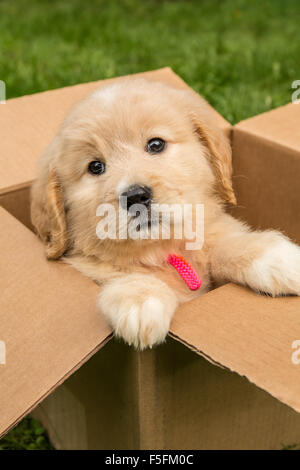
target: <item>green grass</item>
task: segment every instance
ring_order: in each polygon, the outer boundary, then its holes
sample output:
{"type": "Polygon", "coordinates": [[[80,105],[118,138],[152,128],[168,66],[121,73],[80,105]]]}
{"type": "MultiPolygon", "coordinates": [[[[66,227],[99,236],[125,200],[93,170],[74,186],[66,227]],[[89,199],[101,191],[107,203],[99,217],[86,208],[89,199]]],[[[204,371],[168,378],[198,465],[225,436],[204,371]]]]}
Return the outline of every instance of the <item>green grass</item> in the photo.
{"type": "Polygon", "coordinates": [[[0,442],[0,450],[49,450],[54,449],[50,442],[44,429],[40,423],[36,420],[27,416],[23,421],[6,435],[0,442]]]}
{"type": "MultiPolygon", "coordinates": [[[[197,91],[206,97],[217,110],[233,123],[291,101],[291,83],[300,77],[300,0],[192,0],[188,1],[138,0],[90,0],[86,2],[79,0],[0,0],[0,78],[6,82],[8,98],[74,84],[169,66],[197,91]]],[[[49,444],[40,426],[27,418],[0,443],[0,448],[48,448],[49,444]]]]}
{"type": "Polygon", "coordinates": [[[280,450],[300,450],[300,448],[299,444],[295,443],[294,444],[286,445],[282,444],[282,449],[280,450]]]}
{"type": "Polygon", "coordinates": [[[23,95],[58,87],[152,69],[169,65],[195,89],[202,94],[232,123],[291,101],[291,82],[300,78],[299,62],[300,54],[300,0],[192,0],[188,1],[136,0],[92,0],[85,2],[78,0],[61,1],[57,0],[1,0],[0,5],[0,79],[6,81],[8,97],[23,95]]]}

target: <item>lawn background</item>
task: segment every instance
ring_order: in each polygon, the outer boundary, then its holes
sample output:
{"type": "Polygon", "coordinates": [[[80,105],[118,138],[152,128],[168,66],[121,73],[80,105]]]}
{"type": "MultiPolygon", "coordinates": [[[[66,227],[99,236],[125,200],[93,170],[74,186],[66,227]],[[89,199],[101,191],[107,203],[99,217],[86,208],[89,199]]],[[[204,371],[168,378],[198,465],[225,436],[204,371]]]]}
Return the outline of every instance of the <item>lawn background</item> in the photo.
{"type": "MultiPolygon", "coordinates": [[[[80,83],[169,66],[191,86],[205,97],[226,119],[233,123],[291,101],[292,82],[300,78],[300,0],[185,0],[90,0],[86,3],[82,0],[0,0],[0,80],[5,81],[9,98],[80,83]]],[[[0,449],[29,449],[50,448],[42,427],[35,421],[27,418],[0,443],[0,449]]]]}

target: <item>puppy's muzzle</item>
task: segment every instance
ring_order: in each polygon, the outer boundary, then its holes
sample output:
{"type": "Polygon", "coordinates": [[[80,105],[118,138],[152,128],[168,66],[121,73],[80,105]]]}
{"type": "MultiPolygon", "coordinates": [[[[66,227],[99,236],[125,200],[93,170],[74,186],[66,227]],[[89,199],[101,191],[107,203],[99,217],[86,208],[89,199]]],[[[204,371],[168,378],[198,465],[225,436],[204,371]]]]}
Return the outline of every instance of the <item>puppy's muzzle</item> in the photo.
{"type": "Polygon", "coordinates": [[[128,211],[130,211],[131,206],[135,204],[140,204],[148,208],[150,207],[153,196],[153,193],[150,187],[137,185],[131,185],[126,191],[121,194],[120,202],[122,207],[128,211]]]}

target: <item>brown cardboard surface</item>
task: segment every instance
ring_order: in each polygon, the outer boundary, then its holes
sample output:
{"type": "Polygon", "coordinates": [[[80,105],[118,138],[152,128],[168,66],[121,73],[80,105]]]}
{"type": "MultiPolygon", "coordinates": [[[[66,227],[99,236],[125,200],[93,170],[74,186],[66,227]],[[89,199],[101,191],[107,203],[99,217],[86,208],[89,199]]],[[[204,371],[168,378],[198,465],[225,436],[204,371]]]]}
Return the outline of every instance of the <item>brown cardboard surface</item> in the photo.
{"type": "Polygon", "coordinates": [[[300,130],[299,126],[300,118],[300,108],[299,104],[291,103],[261,114],[246,120],[242,121],[235,126],[261,138],[272,141],[276,144],[295,150],[298,152],[300,151],[300,130]]]}
{"type": "MultiPolygon", "coordinates": [[[[128,76],[86,83],[8,100],[5,105],[0,106],[0,139],[1,143],[0,156],[0,204],[7,209],[27,226],[32,229],[29,216],[29,206],[28,197],[24,198],[24,194],[21,190],[27,190],[35,178],[38,159],[54,137],[64,119],[74,104],[94,90],[116,81],[127,79],[128,76]]],[[[152,81],[161,81],[179,89],[189,88],[187,84],[169,68],[165,68],[133,75],[132,77],[140,76],[152,81]]],[[[231,129],[230,124],[218,113],[211,107],[209,107],[216,124],[229,136],[231,129]]],[[[200,99],[196,92],[195,99],[200,99]]]]}
{"type": "Polygon", "coordinates": [[[73,372],[104,344],[111,335],[111,331],[102,319],[96,307],[96,296],[99,289],[94,283],[66,265],[46,261],[43,254],[43,247],[33,234],[4,210],[0,208],[0,248],[1,256],[0,279],[0,339],[6,343],[6,365],[0,365],[0,436],[44,398],[62,381],[73,372]]]}
{"type": "Polygon", "coordinates": [[[292,355],[295,350],[292,347],[293,342],[300,339],[300,297],[273,298],[255,293],[246,288],[231,284],[227,284],[193,301],[183,305],[176,313],[171,326],[170,334],[184,344],[216,365],[221,365],[246,377],[252,382],[295,410],[300,412],[300,365],[295,365],[292,361],[292,355]]]}
{"type": "Polygon", "coordinates": [[[33,231],[33,226],[31,221],[30,212],[30,188],[31,187],[27,186],[22,188],[7,192],[7,193],[0,195],[0,206],[4,208],[8,212],[13,215],[24,225],[33,231]]]}
{"type": "Polygon", "coordinates": [[[269,112],[244,121],[233,127],[233,183],[239,206],[233,209],[232,214],[245,220],[253,226],[260,229],[272,228],[281,230],[294,240],[300,244],[300,219],[298,215],[300,210],[300,192],[299,188],[300,168],[300,106],[296,104],[290,104],[269,112]]]}
{"type": "MultiPolygon", "coordinates": [[[[224,448],[249,448],[256,432],[255,424],[249,417],[249,408],[253,395],[259,401],[251,419],[260,419],[262,408],[287,424],[286,438],[291,438],[300,432],[299,421],[292,412],[283,411],[250,390],[247,404],[243,405],[244,385],[239,399],[239,383],[234,379],[227,379],[227,402],[217,387],[213,393],[214,378],[207,390],[201,384],[208,383],[207,368],[196,355],[191,354],[186,364],[183,350],[177,353],[163,345],[155,350],[138,353],[123,344],[103,350],[79,373],[70,379],[64,388],[44,402],[44,419],[53,429],[53,438],[58,446],[89,448],[110,447],[129,448],[157,448],[177,446],[194,447],[197,439],[202,439],[200,446],[224,448]],[[223,431],[219,431],[213,440],[214,426],[210,428],[210,443],[201,432],[200,421],[209,427],[211,416],[217,417],[214,409],[220,410],[219,401],[228,408],[223,413],[223,431]],[[227,438],[226,426],[250,426],[249,419],[254,430],[247,438],[227,438]],[[242,408],[245,421],[234,410],[234,401],[229,402],[229,397],[237,399],[237,412],[242,408]],[[191,404],[199,407],[199,414],[195,413],[191,404]],[[192,367],[186,378],[184,369],[192,367]]],[[[0,434],[4,433],[80,367],[106,343],[111,334],[96,308],[95,299],[99,288],[92,282],[71,268],[58,262],[49,262],[44,259],[42,245],[31,232],[1,208],[0,250],[2,254],[0,280],[0,338],[6,342],[7,354],[7,365],[0,365],[0,434]]],[[[300,411],[300,368],[292,363],[292,342],[300,337],[299,298],[272,299],[258,295],[238,286],[226,285],[182,306],[176,313],[171,328],[172,336],[213,363],[237,372],[296,410],[300,411]]],[[[267,445],[278,446],[280,432],[275,430],[267,445]]],[[[256,440],[256,448],[267,440],[261,437],[261,444],[256,440]]]]}
{"type": "Polygon", "coordinates": [[[111,341],[42,402],[34,412],[35,417],[41,419],[48,430],[56,449],[280,449],[284,445],[300,442],[300,415],[251,383],[245,378],[215,366],[195,354],[180,343],[169,338],[166,343],[154,349],[139,353],[119,342],[111,341]]]}

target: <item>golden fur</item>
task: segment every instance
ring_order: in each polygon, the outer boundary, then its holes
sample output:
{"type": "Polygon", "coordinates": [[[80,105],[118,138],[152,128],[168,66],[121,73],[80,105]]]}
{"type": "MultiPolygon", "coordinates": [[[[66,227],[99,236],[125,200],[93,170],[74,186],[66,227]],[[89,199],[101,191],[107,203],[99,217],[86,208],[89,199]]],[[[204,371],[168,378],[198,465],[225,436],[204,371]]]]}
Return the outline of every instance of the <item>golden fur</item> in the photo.
{"type": "Polygon", "coordinates": [[[236,203],[231,182],[231,152],[229,142],[211,121],[207,103],[196,98],[193,92],[177,90],[157,82],[151,83],[143,79],[128,79],[118,84],[108,86],[95,92],[75,107],[40,161],[39,174],[32,191],[32,221],[38,233],[46,245],[46,254],[49,259],[57,259],[64,255],[63,259],[103,286],[99,298],[100,309],[119,336],[129,343],[142,349],[164,340],[176,305],[208,291],[212,283],[237,282],[272,295],[287,294],[300,294],[300,249],[276,231],[255,232],[226,213],[224,203],[236,203]],[[95,233],[97,224],[96,209],[100,203],[109,203],[118,208],[120,192],[134,183],[151,187],[157,203],[178,204],[205,204],[205,239],[203,248],[198,251],[185,251],[185,240],[100,240],[95,233]],[[196,292],[190,291],[174,269],[165,262],[169,253],[178,253],[190,261],[203,281],[202,287],[196,292]],[[165,151],[157,155],[151,155],[144,150],[147,140],[160,136],[168,143],[165,151]],[[98,177],[87,172],[89,162],[100,157],[106,163],[106,172],[98,177]]]}

